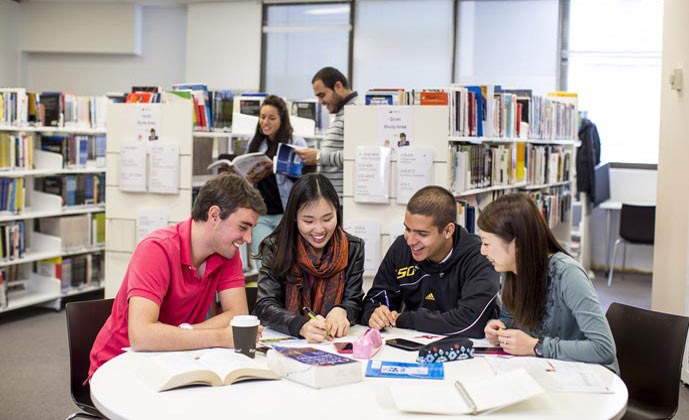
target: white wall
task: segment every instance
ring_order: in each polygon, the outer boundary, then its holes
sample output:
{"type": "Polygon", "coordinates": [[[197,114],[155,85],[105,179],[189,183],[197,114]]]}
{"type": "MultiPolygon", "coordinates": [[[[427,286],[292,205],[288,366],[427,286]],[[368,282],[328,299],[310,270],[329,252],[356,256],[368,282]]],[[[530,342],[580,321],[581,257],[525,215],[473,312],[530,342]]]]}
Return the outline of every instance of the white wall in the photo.
{"type": "Polygon", "coordinates": [[[0,86],[16,86],[18,83],[18,71],[19,55],[17,41],[19,31],[20,9],[19,4],[9,0],[0,0],[0,86]]]}
{"type": "Polygon", "coordinates": [[[662,69],[659,160],[653,285],[652,286],[652,309],[683,314],[689,313],[689,295],[688,291],[689,275],[687,264],[689,253],[689,196],[686,191],[687,156],[689,156],[689,144],[686,140],[689,136],[689,100],[688,96],[689,82],[689,2],[682,0],[665,0],[664,7],[663,50],[662,69]],[[669,88],[668,77],[675,68],[682,68],[684,76],[681,93],[669,88]]]}
{"type": "MultiPolygon", "coordinates": [[[[610,201],[634,204],[656,204],[657,171],[653,170],[610,168],[610,201]]],[[[591,240],[591,264],[596,268],[601,268],[607,265],[606,243],[608,239],[606,230],[608,212],[599,208],[595,208],[592,214],[590,230],[591,240]]],[[[653,253],[654,247],[646,245],[627,245],[626,269],[650,273],[653,269],[653,253]]],[[[615,240],[619,237],[619,211],[612,211],[610,227],[612,234],[612,239],[610,243],[610,254],[615,240]]],[[[615,263],[616,269],[622,269],[622,245],[620,245],[615,263]]]]}
{"type": "Polygon", "coordinates": [[[260,81],[261,39],[261,19],[262,7],[258,1],[240,1],[229,3],[190,4],[188,8],[187,29],[187,40],[186,81],[193,82],[205,82],[211,90],[220,88],[258,90],[260,81]]]}
{"type": "Polygon", "coordinates": [[[187,21],[186,6],[172,5],[168,6],[142,6],[143,42],[141,55],[81,54],[25,53],[22,76],[19,81],[20,85],[32,91],[71,91],[83,95],[94,95],[103,94],[108,91],[129,91],[132,85],[159,85],[165,88],[185,80],[186,29],[187,21]]]}

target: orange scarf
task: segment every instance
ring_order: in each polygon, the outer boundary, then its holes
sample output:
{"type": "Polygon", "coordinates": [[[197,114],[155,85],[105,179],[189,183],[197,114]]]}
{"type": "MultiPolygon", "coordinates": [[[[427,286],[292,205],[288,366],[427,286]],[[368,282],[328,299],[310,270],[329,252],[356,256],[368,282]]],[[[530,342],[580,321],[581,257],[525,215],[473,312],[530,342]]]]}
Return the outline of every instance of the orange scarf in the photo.
{"type": "Polygon", "coordinates": [[[344,287],[344,271],[348,262],[348,243],[344,231],[338,227],[334,233],[321,258],[316,257],[315,249],[299,234],[297,241],[297,258],[289,273],[294,277],[294,281],[286,283],[286,308],[291,312],[304,315],[301,310],[305,306],[310,307],[312,311],[325,317],[332,307],[342,302],[344,287]]]}

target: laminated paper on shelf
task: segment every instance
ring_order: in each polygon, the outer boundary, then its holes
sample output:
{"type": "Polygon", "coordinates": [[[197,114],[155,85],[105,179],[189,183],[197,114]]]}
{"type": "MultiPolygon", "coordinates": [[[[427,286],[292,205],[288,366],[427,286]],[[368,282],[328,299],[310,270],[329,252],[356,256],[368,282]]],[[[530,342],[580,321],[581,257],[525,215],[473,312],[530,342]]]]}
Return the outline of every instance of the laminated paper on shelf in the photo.
{"type": "Polygon", "coordinates": [[[136,243],[138,243],[149,234],[158,229],[166,227],[168,224],[168,214],[166,210],[160,209],[144,209],[139,211],[136,222],[136,243]]]}
{"type": "Polygon", "coordinates": [[[131,143],[129,144],[123,144],[120,148],[120,161],[119,170],[120,176],[119,183],[119,187],[122,191],[137,192],[146,192],[146,145],[143,143],[131,143]]]}
{"type": "Polygon", "coordinates": [[[356,150],[355,173],[355,185],[354,198],[356,202],[367,203],[374,203],[389,204],[390,167],[390,159],[391,149],[386,147],[375,147],[359,146],[356,150]]]}
{"type": "Polygon", "coordinates": [[[365,260],[364,265],[365,275],[373,275],[377,272],[380,261],[380,222],[373,220],[353,220],[345,222],[344,228],[347,232],[364,240],[365,244],[365,260]]]}
{"type": "Polygon", "coordinates": [[[180,164],[179,151],[179,144],[171,144],[161,143],[151,145],[150,150],[150,177],[148,191],[154,193],[173,194],[177,194],[179,190],[179,168],[180,164]]]}
{"type": "Polygon", "coordinates": [[[397,203],[406,205],[414,193],[423,187],[433,184],[433,149],[421,148],[408,147],[397,149],[397,203]]]}

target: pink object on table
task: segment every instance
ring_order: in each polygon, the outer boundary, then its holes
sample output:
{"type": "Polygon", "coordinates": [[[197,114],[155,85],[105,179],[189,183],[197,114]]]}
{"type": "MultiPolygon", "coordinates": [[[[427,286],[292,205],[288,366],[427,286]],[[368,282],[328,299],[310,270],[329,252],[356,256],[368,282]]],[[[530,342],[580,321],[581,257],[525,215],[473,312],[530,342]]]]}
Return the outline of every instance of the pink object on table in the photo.
{"type": "Polygon", "coordinates": [[[368,328],[353,342],[353,357],[361,359],[369,359],[375,355],[383,346],[382,338],[378,329],[368,328]]]}

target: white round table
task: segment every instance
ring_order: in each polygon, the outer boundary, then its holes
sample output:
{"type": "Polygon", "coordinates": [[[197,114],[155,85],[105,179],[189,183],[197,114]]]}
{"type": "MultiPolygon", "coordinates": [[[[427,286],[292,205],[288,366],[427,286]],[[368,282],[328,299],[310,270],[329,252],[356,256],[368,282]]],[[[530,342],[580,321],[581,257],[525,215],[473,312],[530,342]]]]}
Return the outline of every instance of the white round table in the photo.
{"type": "MultiPolygon", "coordinates": [[[[421,387],[428,383],[438,383],[434,380],[366,378],[359,383],[324,389],[314,389],[287,380],[242,382],[220,387],[196,386],[155,393],[134,372],[136,364],[132,353],[125,353],[109,361],[97,370],[90,383],[92,400],[98,409],[109,418],[133,420],[142,419],[246,419],[251,418],[307,420],[312,419],[424,419],[441,420],[443,416],[402,413],[395,408],[390,397],[388,384],[411,383],[421,387]]],[[[609,394],[563,393],[548,392],[523,402],[483,415],[492,419],[579,419],[619,419],[624,415],[628,396],[623,380],[602,366],[595,366],[603,381],[613,392],[609,394]]],[[[445,364],[445,381],[471,381],[495,375],[483,357],[445,364]]],[[[374,358],[382,360],[413,361],[417,354],[385,346],[374,358]]],[[[470,418],[474,416],[446,416],[454,418],[470,418]]],[[[366,361],[362,361],[362,367],[365,371],[366,361]]]]}

